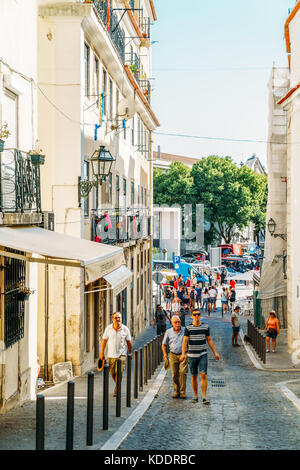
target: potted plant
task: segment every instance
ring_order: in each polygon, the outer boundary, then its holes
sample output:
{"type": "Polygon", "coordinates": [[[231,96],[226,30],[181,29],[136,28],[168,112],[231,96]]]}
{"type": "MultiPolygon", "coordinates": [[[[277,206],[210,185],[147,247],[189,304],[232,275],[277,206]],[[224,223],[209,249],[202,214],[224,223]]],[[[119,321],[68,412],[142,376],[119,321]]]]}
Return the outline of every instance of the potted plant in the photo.
{"type": "Polygon", "coordinates": [[[35,148],[33,150],[29,150],[28,153],[33,164],[44,164],[45,159],[45,155],[43,154],[43,150],[38,148],[38,142],[37,140],[35,148]]]}
{"type": "Polygon", "coordinates": [[[134,74],[136,70],[136,68],[135,64],[132,64],[129,66],[132,73],[134,74]]]}
{"type": "Polygon", "coordinates": [[[23,301],[28,300],[30,295],[36,292],[28,287],[20,287],[17,294],[17,300],[19,301],[23,301]]]}
{"type": "Polygon", "coordinates": [[[0,126],[0,151],[1,153],[4,149],[4,143],[5,143],[4,139],[5,139],[10,135],[10,131],[9,131],[7,122],[3,122],[5,123],[0,126]]]}

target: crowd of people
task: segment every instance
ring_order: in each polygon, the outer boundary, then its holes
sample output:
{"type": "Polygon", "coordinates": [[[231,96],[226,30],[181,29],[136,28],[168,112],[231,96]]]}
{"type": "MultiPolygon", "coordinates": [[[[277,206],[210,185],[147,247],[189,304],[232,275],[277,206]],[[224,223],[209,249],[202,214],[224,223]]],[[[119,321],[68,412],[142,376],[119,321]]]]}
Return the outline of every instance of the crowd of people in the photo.
{"type": "Polygon", "coordinates": [[[195,308],[199,308],[201,312],[206,312],[209,317],[211,313],[216,312],[216,307],[217,299],[220,297],[222,309],[222,318],[227,310],[229,313],[229,308],[236,300],[235,281],[231,280],[228,287],[217,280],[208,286],[203,288],[197,281],[196,276],[188,277],[184,283],[183,279],[181,274],[179,277],[175,277],[170,283],[164,286],[164,296],[165,308],[169,313],[171,317],[173,313],[183,317],[183,313],[190,312],[195,308]]]}

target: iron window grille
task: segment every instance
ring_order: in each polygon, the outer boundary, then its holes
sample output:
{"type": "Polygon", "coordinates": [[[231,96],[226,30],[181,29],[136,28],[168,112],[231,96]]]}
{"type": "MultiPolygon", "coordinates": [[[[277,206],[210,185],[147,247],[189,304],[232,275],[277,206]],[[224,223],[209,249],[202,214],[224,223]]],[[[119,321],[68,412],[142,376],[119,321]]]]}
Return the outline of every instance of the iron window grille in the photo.
{"type": "MultiPolygon", "coordinates": [[[[13,258],[9,258],[7,264],[4,268],[4,283],[5,287],[4,294],[4,339],[5,347],[8,348],[19,341],[24,337],[24,324],[25,302],[18,299],[18,294],[20,286],[25,286],[26,270],[26,262],[24,261],[13,258]]],[[[6,251],[13,253],[24,255],[24,253],[7,248],[6,251]]]]}

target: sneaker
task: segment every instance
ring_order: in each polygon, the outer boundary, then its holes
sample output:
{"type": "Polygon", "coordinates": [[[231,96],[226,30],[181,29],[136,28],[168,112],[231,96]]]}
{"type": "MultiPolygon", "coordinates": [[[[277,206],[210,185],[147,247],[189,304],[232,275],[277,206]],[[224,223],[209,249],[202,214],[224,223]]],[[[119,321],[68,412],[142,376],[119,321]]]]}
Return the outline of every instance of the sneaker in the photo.
{"type": "Polygon", "coordinates": [[[196,397],[192,399],[191,402],[192,403],[197,403],[198,401],[198,397],[196,397]]]}
{"type": "Polygon", "coordinates": [[[203,398],[202,403],[202,404],[208,406],[206,405],[210,405],[210,401],[205,398],[203,398]]]}

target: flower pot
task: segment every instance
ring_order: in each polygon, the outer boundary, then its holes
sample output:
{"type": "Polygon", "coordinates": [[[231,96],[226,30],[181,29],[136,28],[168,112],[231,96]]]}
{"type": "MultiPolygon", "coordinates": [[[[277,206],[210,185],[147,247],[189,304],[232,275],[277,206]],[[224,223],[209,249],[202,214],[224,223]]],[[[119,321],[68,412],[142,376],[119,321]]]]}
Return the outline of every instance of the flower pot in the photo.
{"type": "Polygon", "coordinates": [[[3,152],[4,148],[5,141],[1,139],[0,140],[0,152],[3,152]]]}
{"type": "Polygon", "coordinates": [[[22,292],[18,292],[17,296],[17,300],[20,301],[24,301],[29,299],[30,294],[29,294],[22,292]]]}
{"type": "Polygon", "coordinates": [[[41,154],[30,154],[30,158],[32,163],[35,164],[44,164],[45,158],[45,156],[41,154]]]}

